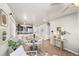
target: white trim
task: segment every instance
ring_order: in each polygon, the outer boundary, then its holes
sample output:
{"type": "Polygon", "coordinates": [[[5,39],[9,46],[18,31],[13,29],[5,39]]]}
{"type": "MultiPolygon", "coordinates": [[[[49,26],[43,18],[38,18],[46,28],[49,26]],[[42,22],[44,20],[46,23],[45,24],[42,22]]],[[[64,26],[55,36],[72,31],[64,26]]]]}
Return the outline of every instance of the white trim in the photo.
{"type": "Polygon", "coordinates": [[[11,16],[10,15],[10,20],[16,25],[14,18],[11,16]]]}
{"type": "Polygon", "coordinates": [[[66,50],[76,55],[79,55],[79,53],[66,48],[63,49],[66,50]]]}

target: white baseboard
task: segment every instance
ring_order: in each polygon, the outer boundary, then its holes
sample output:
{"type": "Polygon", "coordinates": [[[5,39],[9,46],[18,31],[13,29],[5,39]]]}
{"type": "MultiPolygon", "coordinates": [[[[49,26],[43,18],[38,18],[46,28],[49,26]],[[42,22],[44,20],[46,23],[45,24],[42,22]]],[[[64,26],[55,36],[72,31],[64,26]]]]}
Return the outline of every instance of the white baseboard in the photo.
{"type": "Polygon", "coordinates": [[[66,48],[63,49],[66,50],[76,55],[79,55],[79,53],[66,48]]]}

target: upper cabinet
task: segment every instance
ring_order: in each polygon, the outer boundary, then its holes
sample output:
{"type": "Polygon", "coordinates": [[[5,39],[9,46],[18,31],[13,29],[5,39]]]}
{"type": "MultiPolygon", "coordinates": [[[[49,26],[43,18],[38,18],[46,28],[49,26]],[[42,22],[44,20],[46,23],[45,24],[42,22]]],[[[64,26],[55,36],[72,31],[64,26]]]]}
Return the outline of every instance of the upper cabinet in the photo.
{"type": "Polygon", "coordinates": [[[33,25],[22,25],[18,24],[17,27],[17,34],[33,34],[33,25]]]}

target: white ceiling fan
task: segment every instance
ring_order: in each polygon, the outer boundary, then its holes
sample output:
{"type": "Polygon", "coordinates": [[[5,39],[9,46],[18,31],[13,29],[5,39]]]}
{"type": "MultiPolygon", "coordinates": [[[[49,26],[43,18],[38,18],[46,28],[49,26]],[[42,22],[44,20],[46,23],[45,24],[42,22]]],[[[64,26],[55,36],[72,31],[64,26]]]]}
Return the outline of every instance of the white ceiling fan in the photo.
{"type": "Polygon", "coordinates": [[[65,12],[68,8],[75,7],[79,7],[79,3],[52,3],[51,6],[58,5],[62,5],[60,4],[64,5],[64,9],[63,7],[62,10],[59,12],[65,12]]]}

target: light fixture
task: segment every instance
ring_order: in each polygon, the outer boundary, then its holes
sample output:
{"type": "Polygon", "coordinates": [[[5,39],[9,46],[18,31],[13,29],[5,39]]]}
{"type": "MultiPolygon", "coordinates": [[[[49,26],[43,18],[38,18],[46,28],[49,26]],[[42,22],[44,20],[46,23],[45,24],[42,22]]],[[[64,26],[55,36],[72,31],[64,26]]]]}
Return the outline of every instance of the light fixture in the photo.
{"type": "Polygon", "coordinates": [[[9,13],[9,15],[12,15],[12,13],[9,13]]]}
{"type": "Polygon", "coordinates": [[[24,20],[28,19],[27,18],[27,15],[25,13],[24,15],[24,20]]]}
{"type": "Polygon", "coordinates": [[[25,17],[24,15],[24,19],[27,19],[26,15],[25,17]]]}
{"type": "Polygon", "coordinates": [[[24,16],[23,26],[26,27],[26,23],[27,17],[25,13],[24,16]]]}

